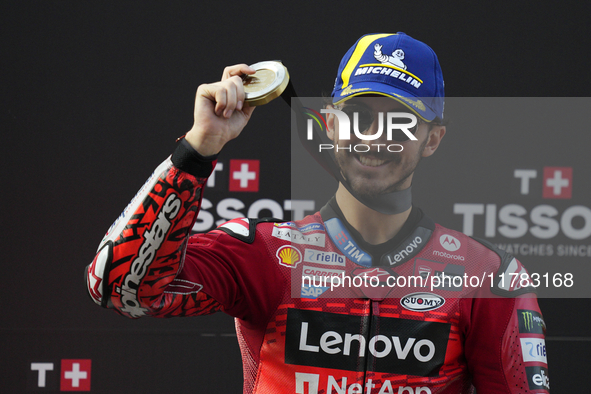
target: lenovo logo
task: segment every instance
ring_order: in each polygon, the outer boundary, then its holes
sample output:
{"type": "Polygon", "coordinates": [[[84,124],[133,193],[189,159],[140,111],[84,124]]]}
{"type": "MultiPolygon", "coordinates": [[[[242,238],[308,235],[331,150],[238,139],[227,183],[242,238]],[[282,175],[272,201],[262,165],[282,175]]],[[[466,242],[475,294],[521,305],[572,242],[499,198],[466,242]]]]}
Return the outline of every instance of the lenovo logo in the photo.
{"type": "Polygon", "coordinates": [[[306,310],[289,309],[288,314],[286,334],[285,362],[289,364],[303,365],[357,371],[362,365],[368,365],[371,370],[377,372],[399,371],[400,374],[408,374],[420,376],[433,376],[437,374],[444,361],[451,324],[379,317],[379,332],[371,332],[360,328],[369,326],[362,321],[370,317],[338,314],[306,310]],[[363,361],[367,356],[371,359],[367,364],[363,361]]]}

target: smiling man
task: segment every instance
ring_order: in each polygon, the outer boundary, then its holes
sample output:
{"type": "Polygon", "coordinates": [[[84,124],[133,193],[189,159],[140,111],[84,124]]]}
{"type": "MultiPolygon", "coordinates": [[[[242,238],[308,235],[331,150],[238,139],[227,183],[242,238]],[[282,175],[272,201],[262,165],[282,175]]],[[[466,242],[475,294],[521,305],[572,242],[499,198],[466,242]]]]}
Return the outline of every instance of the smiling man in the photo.
{"type": "Polygon", "coordinates": [[[243,358],[245,393],[433,394],[438,393],[504,393],[549,392],[544,322],[526,272],[518,260],[490,245],[436,224],[412,203],[410,188],[417,163],[435,152],[445,134],[443,119],[443,78],[436,55],[427,45],[402,33],[366,35],[359,39],[342,59],[327,114],[327,135],[333,142],[339,187],[335,195],[320,211],[297,222],[278,222],[271,219],[235,219],[206,234],[189,235],[199,210],[203,186],[214,168],[217,155],[227,142],[239,136],[254,111],[246,102],[241,76],[255,71],[244,64],[227,67],[220,82],[200,86],[196,96],[194,125],[172,155],[156,171],[104,237],[94,261],[87,268],[87,287],[94,302],[132,318],[200,315],[223,311],[236,318],[236,327],[243,358]],[[349,139],[341,137],[340,113],[350,114],[354,130],[349,139]],[[407,118],[397,129],[387,126],[393,118],[407,118]],[[371,146],[365,151],[355,150],[354,145],[371,146]],[[391,144],[403,149],[378,149],[391,144]],[[396,54],[396,63],[383,53],[396,54]]]}

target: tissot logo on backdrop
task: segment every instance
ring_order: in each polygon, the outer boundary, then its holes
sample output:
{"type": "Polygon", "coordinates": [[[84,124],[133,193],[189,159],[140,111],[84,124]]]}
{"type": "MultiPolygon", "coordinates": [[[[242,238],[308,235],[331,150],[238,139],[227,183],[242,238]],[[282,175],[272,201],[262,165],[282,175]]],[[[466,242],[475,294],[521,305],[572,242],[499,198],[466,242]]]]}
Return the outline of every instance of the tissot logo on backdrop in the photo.
{"type": "Polygon", "coordinates": [[[47,392],[68,391],[91,391],[91,359],[63,359],[60,361],[36,361],[30,363],[27,386],[28,391],[43,391],[47,392]]]}
{"type": "Polygon", "coordinates": [[[230,173],[231,175],[229,185],[229,191],[248,192],[258,192],[259,188],[259,168],[260,160],[230,160],[230,173]]]}
{"type": "MultiPolygon", "coordinates": [[[[364,123],[360,125],[360,117],[363,118],[363,115],[356,111],[349,113],[336,109],[321,109],[319,113],[335,115],[339,122],[338,139],[347,141],[351,140],[351,122],[354,134],[359,140],[370,141],[378,140],[384,133],[384,118],[386,118],[386,136],[388,141],[394,141],[393,134],[394,130],[399,130],[410,140],[417,141],[417,139],[409,129],[411,129],[416,126],[418,121],[416,115],[409,112],[388,112],[385,114],[381,112],[377,114],[378,122],[378,128],[375,134],[364,134],[364,126],[368,127],[369,125],[364,123]],[[395,122],[394,119],[403,119],[407,121],[395,122]],[[352,120],[349,118],[352,114],[352,120]]],[[[340,146],[332,144],[321,143],[319,146],[319,151],[328,150],[341,150],[354,151],[360,153],[372,150],[380,151],[401,152],[404,147],[400,144],[386,144],[382,143],[362,144],[358,144],[346,146],[340,146]]],[[[323,125],[327,127],[326,122],[318,112],[305,106],[306,111],[305,114],[311,117],[307,121],[307,139],[312,141],[313,135],[314,121],[319,126],[321,131],[324,131],[323,125]]]]}
{"type": "Polygon", "coordinates": [[[497,246],[516,256],[540,256],[585,257],[591,256],[591,244],[574,243],[587,240],[591,235],[591,209],[587,206],[571,202],[575,196],[573,167],[544,167],[542,171],[535,169],[515,169],[512,174],[514,189],[521,203],[512,203],[503,205],[491,203],[455,203],[453,208],[454,214],[462,215],[463,223],[462,231],[466,234],[498,239],[497,246]],[[538,240],[546,240],[542,243],[519,242],[519,239],[531,237],[538,240]],[[571,242],[551,241],[565,238],[571,242]]]}
{"type": "Polygon", "coordinates": [[[264,184],[270,184],[282,169],[272,169],[264,165],[264,161],[251,159],[233,159],[228,162],[218,161],[206,184],[205,196],[202,200],[202,205],[196,222],[192,230],[196,232],[206,232],[232,219],[243,217],[257,218],[264,217],[273,217],[279,219],[289,219],[298,220],[316,210],[315,200],[279,199],[273,196],[287,195],[283,188],[277,188],[270,192],[265,192],[265,198],[257,198],[264,184]]]}

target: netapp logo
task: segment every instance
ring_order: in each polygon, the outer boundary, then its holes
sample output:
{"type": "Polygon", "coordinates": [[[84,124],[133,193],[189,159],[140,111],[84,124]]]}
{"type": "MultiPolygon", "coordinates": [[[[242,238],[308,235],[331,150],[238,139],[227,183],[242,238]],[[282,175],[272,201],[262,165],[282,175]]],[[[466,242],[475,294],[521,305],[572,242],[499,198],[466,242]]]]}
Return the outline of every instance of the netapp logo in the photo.
{"type": "MultiPolygon", "coordinates": [[[[334,392],[338,394],[344,394],[363,393],[363,388],[361,383],[352,382],[348,385],[348,377],[336,377],[329,374],[327,378],[318,374],[295,372],[295,394],[305,393],[312,394],[318,394],[321,387],[327,387],[319,392],[331,394],[334,392]],[[307,391],[304,390],[307,386],[307,391]]],[[[379,394],[389,393],[392,394],[396,393],[401,394],[432,394],[430,387],[410,386],[399,386],[396,380],[383,379],[380,386],[380,379],[374,384],[372,379],[368,378],[365,382],[365,394],[375,394],[379,388],[379,394]]]]}
{"type": "Polygon", "coordinates": [[[289,309],[286,329],[285,362],[291,364],[356,371],[359,365],[365,364],[364,357],[369,357],[370,370],[377,372],[389,372],[395,369],[398,373],[422,376],[436,376],[444,362],[448,339],[451,325],[446,323],[428,322],[404,319],[380,318],[380,332],[360,332],[361,322],[365,317],[295,309],[289,309]]]}

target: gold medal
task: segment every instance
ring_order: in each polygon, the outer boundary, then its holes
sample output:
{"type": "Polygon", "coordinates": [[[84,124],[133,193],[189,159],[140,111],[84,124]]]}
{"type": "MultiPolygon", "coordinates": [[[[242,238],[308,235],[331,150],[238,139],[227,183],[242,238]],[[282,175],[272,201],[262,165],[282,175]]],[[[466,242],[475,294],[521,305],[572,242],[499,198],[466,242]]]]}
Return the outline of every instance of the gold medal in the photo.
{"type": "Polygon", "coordinates": [[[256,70],[256,74],[244,76],[243,83],[246,97],[245,101],[252,106],[257,106],[265,104],[271,101],[282,94],[289,82],[289,75],[286,67],[280,61],[265,61],[254,64],[250,66],[256,70]]]}

